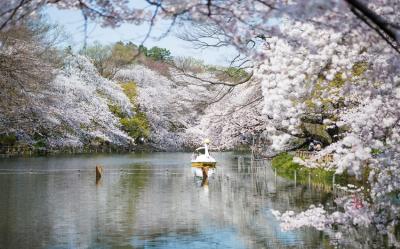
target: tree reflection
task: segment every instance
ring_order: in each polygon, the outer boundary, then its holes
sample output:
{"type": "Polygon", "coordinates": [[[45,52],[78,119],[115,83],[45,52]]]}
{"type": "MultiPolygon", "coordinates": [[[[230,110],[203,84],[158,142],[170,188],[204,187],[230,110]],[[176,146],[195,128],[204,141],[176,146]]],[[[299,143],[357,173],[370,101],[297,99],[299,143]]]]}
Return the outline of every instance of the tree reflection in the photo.
{"type": "Polygon", "coordinates": [[[281,221],[276,219],[271,210],[292,210],[299,213],[313,204],[324,204],[331,211],[339,210],[339,206],[333,202],[332,194],[311,186],[298,184],[275,176],[274,172],[268,167],[250,169],[248,164],[238,169],[230,154],[221,154],[216,174],[206,178],[194,179],[189,166],[181,162],[185,160],[168,160],[163,154],[160,160],[155,154],[150,164],[130,164],[120,168],[107,167],[99,185],[93,184],[93,170],[77,173],[28,174],[20,175],[0,175],[0,244],[0,248],[41,248],[46,247],[99,248],[117,247],[138,248],[148,247],[193,248],[206,247],[229,248],[329,248],[340,242],[347,248],[359,248],[363,246],[384,247],[384,241],[378,234],[352,226],[333,227],[329,230],[319,231],[313,228],[304,228],[292,231],[281,231],[281,221]],[[165,167],[160,162],[168,162],[165,167]],[[343,236],[339,238],[339,231],[343,236]]]}

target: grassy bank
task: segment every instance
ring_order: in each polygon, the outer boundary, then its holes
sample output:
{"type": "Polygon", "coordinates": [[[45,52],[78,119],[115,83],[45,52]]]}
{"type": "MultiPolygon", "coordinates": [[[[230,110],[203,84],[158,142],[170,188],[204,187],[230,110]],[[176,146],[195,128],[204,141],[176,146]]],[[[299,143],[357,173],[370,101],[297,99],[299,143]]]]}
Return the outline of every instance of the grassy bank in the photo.
{"type": "MultiPolygon", "coordinates": [[[[296,171],[296,178],[297,182],[307,184],[310,178],[311,184],[318,185],[325,187],[332,187],[334,171],[326,170],[322,168],[310,168],[302,166],[297,163],[293,162],[293,155],[285,152],[278,155],[272,159],[272,168],[276,170],[278,175],[282,177],[294,180],[296,171]]],[[[342,175],[335,175],[335,183],[343,185],[350,183],[354,184],[355,179],[353,177],[349,177],[346,173],[342,175]]]]}

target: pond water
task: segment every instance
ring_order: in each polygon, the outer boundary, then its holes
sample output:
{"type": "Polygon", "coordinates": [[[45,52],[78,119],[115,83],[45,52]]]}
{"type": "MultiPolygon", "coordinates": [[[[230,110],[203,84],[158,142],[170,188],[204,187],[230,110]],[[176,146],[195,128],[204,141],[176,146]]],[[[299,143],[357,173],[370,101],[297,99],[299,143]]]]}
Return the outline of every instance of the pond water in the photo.
{"type": "Polygon", "coordinates": [[[193,177],[190,167],[191,153],[144,153],[140,154],[109,154],[0,159],[0,248],[236,248],[329,248],[340,247],[326,234],[313,228],[307,228],[283,232],[270,210],[291,211],[304,211],[309,205],[322,203],[333,208],[332,195],[311,187],[297,184],[276,176],[267,163],[255,173],[249,167],[247,163],[239,168],[237,157],[232,153],[214,153],[218,163],[216,174],[205,183],[193,177]],[[103,176],[97,183],[95,177],[95,164],[103,165],[105,171],[103,176]]]}

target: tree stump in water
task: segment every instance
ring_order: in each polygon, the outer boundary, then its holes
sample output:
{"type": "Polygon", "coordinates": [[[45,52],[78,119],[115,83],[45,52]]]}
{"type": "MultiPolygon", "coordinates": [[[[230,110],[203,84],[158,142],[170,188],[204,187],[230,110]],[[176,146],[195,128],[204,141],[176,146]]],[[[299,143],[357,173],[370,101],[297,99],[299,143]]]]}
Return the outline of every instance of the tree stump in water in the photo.
{"type": "Polygon", "coordinates": [[[96,181],[100,179],[102,177],[103,173],[103,167],[98,165],[96,165],[96,181]]]}

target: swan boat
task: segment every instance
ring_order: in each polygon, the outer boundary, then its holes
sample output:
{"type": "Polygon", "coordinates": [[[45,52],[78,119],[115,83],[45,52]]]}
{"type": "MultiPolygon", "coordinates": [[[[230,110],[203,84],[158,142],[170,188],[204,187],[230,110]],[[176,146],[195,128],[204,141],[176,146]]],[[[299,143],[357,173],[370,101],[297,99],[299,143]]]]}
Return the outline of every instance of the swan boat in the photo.
{"type": "Polygon", "coordinates": [[[203,175],[203,169],[207,169],[208,173],[208,177],[209,176],[215,173],[216,161],[213,157],[209,154],[208,145],[210,142],[207,138],[204,142],[204,146],[198,148],[193,152],[191,161],[192,171],[195,176],[202,177],[203,175]]]}

